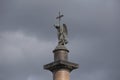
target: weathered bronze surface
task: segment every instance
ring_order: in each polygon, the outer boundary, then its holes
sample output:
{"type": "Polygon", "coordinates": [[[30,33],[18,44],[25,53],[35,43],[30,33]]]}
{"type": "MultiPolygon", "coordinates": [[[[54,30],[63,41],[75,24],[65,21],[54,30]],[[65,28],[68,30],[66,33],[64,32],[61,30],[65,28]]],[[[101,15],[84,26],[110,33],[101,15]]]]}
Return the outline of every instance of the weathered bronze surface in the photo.
{"type": "Polygon", "coordinates": [[[59,21],[59,24],[55,24],[54,27],[57,29],[58,33],[58,45],[64,45],[68,43],[67,38],[68,33],[66,24],[61,24],[63,25],[60,24],[61,18],[65,15],[61,15],[59,11],[59,15],[56,19],[60,20],[59,21]]]}
{"type": "Polygon", "coordinates": [[[67,38],[67,33],[68,35],[67,31],[67,27],[66,24],[62,24],[64,25],[54,25],[58,32],[58,45],[64,45],[68,43],[67,38]]]}

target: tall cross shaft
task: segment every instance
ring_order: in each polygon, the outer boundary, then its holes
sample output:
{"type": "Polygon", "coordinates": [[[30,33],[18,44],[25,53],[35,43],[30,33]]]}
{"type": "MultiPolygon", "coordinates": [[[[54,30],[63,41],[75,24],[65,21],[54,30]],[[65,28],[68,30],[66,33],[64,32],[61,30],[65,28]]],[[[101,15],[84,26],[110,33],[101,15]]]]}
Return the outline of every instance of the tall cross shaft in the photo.
{"type": "Polygon", "coordinates": [[[63,17],[65,16],[60,14],[62,13],[59,12],[59,16],[55,18],[59,20],[59,25],[60,27],[60,22],[62,17],[63,17]]]}

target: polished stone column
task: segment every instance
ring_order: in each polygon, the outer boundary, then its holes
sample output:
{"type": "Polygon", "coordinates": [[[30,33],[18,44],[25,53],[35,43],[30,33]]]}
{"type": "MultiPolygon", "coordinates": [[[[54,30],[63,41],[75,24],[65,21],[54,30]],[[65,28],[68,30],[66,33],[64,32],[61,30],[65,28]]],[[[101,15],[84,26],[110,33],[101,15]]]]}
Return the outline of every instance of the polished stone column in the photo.
{"type": "Polygon", "coordinates": [[[53,80],[70,80],[70,74],[68,70],[64,69],[61,69],[53,73],[53,80]]]}

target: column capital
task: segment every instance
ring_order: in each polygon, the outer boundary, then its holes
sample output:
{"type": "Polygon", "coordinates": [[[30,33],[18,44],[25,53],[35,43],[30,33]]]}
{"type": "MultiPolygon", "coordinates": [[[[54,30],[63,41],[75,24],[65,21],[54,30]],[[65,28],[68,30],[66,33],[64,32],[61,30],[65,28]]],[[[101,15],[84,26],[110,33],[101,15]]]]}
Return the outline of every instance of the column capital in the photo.
{"type": "Polygon", "coordinates": [[[65,69],[69,70],[71,72],[73,70],[78,68],[80,66],[78,64],[66,61],[60,60],[58,61],[57,61],[50,63],[46,65],[44,65],[44,69],[49,70],[52,72],[57,71],[55,70],[65,69]]]}

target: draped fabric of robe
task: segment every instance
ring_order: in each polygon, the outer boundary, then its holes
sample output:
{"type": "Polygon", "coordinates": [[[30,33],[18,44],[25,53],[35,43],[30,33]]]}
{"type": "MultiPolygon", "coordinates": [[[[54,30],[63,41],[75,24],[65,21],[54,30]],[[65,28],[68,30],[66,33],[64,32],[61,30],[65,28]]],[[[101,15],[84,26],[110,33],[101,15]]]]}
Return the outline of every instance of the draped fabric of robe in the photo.
{"type": "Polygon", "coordinates": [[[58,33],[58,37],[59,43],[60,45],[64,45],[68,43],[66,42],[68,42],[66,38],[67,36],[67,32],[65,31],[68,31],[64,29],[66,29],[65,26],[59,26],[58,28],[57,26],[58,33]]]}

